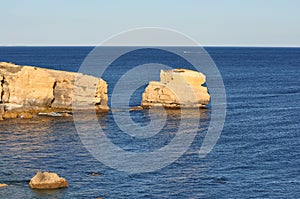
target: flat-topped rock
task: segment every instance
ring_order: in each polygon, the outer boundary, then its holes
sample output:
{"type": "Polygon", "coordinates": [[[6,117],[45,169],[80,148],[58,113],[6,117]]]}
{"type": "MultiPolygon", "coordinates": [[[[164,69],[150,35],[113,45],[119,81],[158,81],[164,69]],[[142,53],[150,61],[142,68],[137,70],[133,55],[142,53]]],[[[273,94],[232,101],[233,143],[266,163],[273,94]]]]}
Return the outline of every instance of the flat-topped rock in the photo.
{"type": "Polygon", "coordinates": [[[6,111],[13,111],[17,110],[26,111],[32,111],[36,112],[41,109],[54,109],[71,110],[73,99],[74,101],[73,91],[76,91],[76,98],[77,104],[83,104],[83,107],[78,107],[78,109],[84,109],[87,107],[93,107],[98,111],[108,111],[109,109],[107,105],[108,98],[107,93],[107,84],[103,79],[79,73],[70,72],[46,69],[30,66],[21,66],[10,63],[0,62],[0,105],[4,105],[6,111]],[[75,86],[75,81],[79,82],[75,86]]]}
{"type": "Polygon", "coordinates": [[[186,69],[174,69],[172,70],[161,70],[160,75],[160,82],[152,81],[148,85],[145,90],[142,97],[142,106],[146,108],[149,107],[162,106],[168,108],[190,108],[203,107],[209,103],[210,97],[207,87],[202,86],[206,81],[205,75],[199,72],[186,69]]]}

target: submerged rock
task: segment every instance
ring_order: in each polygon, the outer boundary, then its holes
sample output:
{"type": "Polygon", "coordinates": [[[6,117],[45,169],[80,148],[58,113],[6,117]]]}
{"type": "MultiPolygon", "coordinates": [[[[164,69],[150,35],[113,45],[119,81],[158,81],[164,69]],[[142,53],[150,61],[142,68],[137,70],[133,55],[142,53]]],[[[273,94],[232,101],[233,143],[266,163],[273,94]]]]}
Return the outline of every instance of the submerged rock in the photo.
{"type": "Polygon", "coordinates": [[[194,71],[186,69],[174,69],[172,70],[161,70],[160,75],[160,82],[152,81],[149,84],[146,88],[142,96],[142,107],[149,107],[162,106],[168,108],[182,108],[184,107],[189,108],[204,107],[210,102],[210,96],[207,87],[201,86],[205,83],[206,79],[204,74],[194,71]]]}
{"type": "MultiPolygon", "coordinates": [[[[98,111],[107,111],[110,109],[107,105],[108,98],[107,93],[107,85],[105,81],[100,78],[95,77],[78,73],[54,70],[46,69],[30,66],[21,66],[10,63],[0,62],[0,105],[5,107],[5,111],[13,112],[20,111],[25,112],[41,110],[46,108],[47,109],[71,110],[74,100],[78,105],[78,109],[90,109],[94,107],[98,111]]],[[[0,109],[0,115],[3,115],[0,109]]]]}
{"type": "Polygon", "coordinates": [[[52,189],[63,188],[68,187],[68,184],[65,178],[59,177],[56,173],[44,172],[38,171],[36,175],[31,179],[29,184],[31,188],[36,189],[52,189]]]}
{"type": "Polygon", "coordinates": [[[91,172],[87,174],[90,176],[99,176],[101,175],[97,172],[91,172]]]}

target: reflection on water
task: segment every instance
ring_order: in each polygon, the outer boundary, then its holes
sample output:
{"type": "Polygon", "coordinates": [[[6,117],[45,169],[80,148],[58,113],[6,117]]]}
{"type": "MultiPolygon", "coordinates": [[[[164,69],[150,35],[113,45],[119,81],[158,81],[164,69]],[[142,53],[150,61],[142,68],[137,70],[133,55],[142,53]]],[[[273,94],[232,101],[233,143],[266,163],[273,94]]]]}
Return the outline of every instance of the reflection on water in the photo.
{"type": "MultiPolygon", "coordinates": [[[[157,178],[154,180],[152,175],[147,176],[148,174],[134,177],[122,174],[107,167],[95,159],[90,155],[82,144],[77,134],[73,119],[72,117],[54,117],[40,116],[29,120],[23,119],[16,119],[1,121],[0,126],[1,130],[0,135],[0,182],[9,184],[8,188],[0,189],[0,198],[4,198],[10,195],[16,198],[24,196],[35,198],[68,198],[85,197],[89,198],[93,197],[108,196],[112,192],[112,188],[116,190],[115,195],[122,195],[123,191],[132,189],[127,196],[132,196],[132,193],[137,191],[135,186],[131,186],[132,179],[140,181],[140,186],[145,188],[149,186],[153,186],[155,181],[160,184],[170,177],[171,183],[179,183],[185,178],[184,175],[190,175],[183,171],[178,172],[175,165],[184,163],[180,158],[176,164],[170,167],[174,169],[175,174],[169,171],[163,174],[164,178],[158,176],[161,171],[154,175],[157,178]],[[55,172],[66,178],[70,185],[70,188],[55,190],[43,191],[30,189],[28,184],[31,179],[39,169],[46,171],[50,171],[55,172]],[[98,173],[98,176],[85,175],[88,173],[98,173]],[[172,176],[177,174],[178,178],[172,176]]],[[[99,114],[91,113],[82,113],[75,119],[85,124],[87,134],[92,130],[89,124],[91,120],[96,119],[104,131],[106,135],[112,142],[125,150],[139,152],[156,150],[168,144],[176,134],[182,118],[191,119],[199,118],[199,128],[194,130],[198,131],[200,136],[196,136],[195,140],[200,144],[209,120],[209,110],[205,109],[201,109],[197,113],[190,111],[183,115],[179,110],[167,110],[167,119],[161,131],[152,137],[145,139],[141,139],[130,136],[120,130],[115,122],[112,112],[99,114]]],[[[154,110],[144,110],[130,112],[131,119],[141,126],[145,125],[150,119],[159,120],[162,116],[154,110]]],[[[197,155],[197,151],[192,152],[188,151],[188,159],[197,155]]],[[[123,114],[128,111],[120,110],[113,113],[116,114],[123,114]]],[[[185,123],[187,128],[190,123],[185,123]]],[[[147,192],[143,195],[147,196],[147,192]]]]}
{"type": "MultiPolygon", "coordinates": [[[[9,154],[20,155],[30,153],[35,153],[36,155],[41,151],[51,147],[51,143],[53,143],[57,138],[54,131],[58,128],[53,128],[53,125],[63,126],[65,122],[66,124],[73,121],[69,118],[59,118],[43,117],[39,117],[31,120],[21,119],[7,120],[0,123],[1,125],[1,137],[0,139],[1,143],[6,141],[6,142],[1,149],[5,153],[9,154]]],[[[39,155],[34,157],[39,158],[39,155]]]]}
{"type": "MultiPolygon", "coordinates": [[[[204,131],[208,124],[209,118],[208,109],[200,109],[195,111],[191,109],[181,110],[166,110],[166,117],[161,114],[160,110],[149,110],[135,111],[131,112],[131,118],[135,123],[139,125],[135,130],[131,123],[122,123],[122,125],[128,125],[130,131],[146,131],[140,133],[147,134],[152,129],[142,128],[145,126],[149,125],[150,118],[154,124],[161,125],[161,121],[165,120],[161,127],[161,130],[156,132],[152,133],[150,137],[146,136],[146,138],[132,136],[126,131],[120,130],[120,124],[116,124],[114,121],[113,115],[108,115],[106,116],[109,122],[109,127],[104,128],[102,127],[107,137],[116,145],[128,151],[137,152],[148,152],[156,150],[170,143],[176,134],[185,133],[192,131],[204,131]],[[182,129],[182,132],[178,132],[180,125],[182,129]]],[[[113,114],[118,114],[122,117],[126,117],[127,115],[126,111],[118,111],[113,114]]],[[[93,131],[93,129],[89,129],[89,131],[93,131]]],[[[91,128],[88,125],[87,128],[91,128]]]]}
{"type": "Polygon", "coordinates": [[[68,190],[64,188],[62,189],[45,190],[43,190],[33,189],[32,192],[32,197],[39,198],[44,198],[59,199],[64,198],[65,194],[65,192],[68,190]]]}

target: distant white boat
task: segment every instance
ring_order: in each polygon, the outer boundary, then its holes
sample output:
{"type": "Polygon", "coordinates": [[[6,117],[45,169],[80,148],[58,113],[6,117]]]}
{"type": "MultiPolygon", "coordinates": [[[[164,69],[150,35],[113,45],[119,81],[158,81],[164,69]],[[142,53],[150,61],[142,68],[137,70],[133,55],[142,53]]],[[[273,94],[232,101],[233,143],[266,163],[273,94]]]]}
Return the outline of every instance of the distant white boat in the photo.
{"type": "Polygon", "coordinates": [[[183,53],[187,54],[188,53],[202,53],[199,51],[183,51],[183,53]]]}

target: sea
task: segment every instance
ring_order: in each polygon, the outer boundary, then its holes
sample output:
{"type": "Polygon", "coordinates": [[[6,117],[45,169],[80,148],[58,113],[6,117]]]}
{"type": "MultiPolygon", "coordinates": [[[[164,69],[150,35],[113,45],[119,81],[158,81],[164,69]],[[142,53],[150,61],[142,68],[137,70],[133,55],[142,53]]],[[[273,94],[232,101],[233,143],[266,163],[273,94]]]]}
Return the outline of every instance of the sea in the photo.
{"type": "MultiPolygon", "coordinates": [[[[194,138],[188,147],[178,157],[156,169],[151,170],[152,162],[148,161],[149,167],[144,164],[136,164],[134,159],[126,167],[111,166],[106,162],[118,160],[119,155],[101,152],[104,145],[99,144],[100,157],[92,153],[86,146],[77,130],[73,117],[53,117],[41,116],[30,119],[15,119],[0,121],[0,182],[9,186],[0,188],[0,198],[49,198],[53,199],[66,198],[152,198],[156,199],[167,198],[300,198],[300,48],[262,47],[204,47],[218,69],[222,78],[226,94],[226,115],[223,128],[214,147],[205,157],[199,157],[199,151],[210,125],[213,107],[209,105],[198,115],[189,114],[200,123],[196,125],[187,122],[184,128],[189,132],[180,132],[180,110],[165,111],[166,118],[160,116],[160,112],[151,112],[156,121],[166,120],[163,127],[157,134],[142,138],[127,134],[117,125],[116,118],[128,117],[128,107],[140,105],[142,92],[146,85],[141,86],[134,91],[127,107],[113,107],[113,102],[109,101],[111,109],[108,113],[102,113],[85,118],[86,135],[98,129],[92,129],[89,121],[96,118],[105,135],[111,143],[126,152],[145,154],[154,152],[171,144],[178,134],[195,132],[194,138]],[[37,190],[29,188],[29,182],[38,170],[54,172],[67,179],[70,187],[56,190],[37,190]],[[127,171],[129,165],[132,172],[127,171]],[[144,172],[143,168],[151,168],[144,172]],[[109,155],[107,159],[101,157],[109,155]]],[[[0,47],[0,61],[10,62],[20,65],[38,66],[44,68],[77,72],[94,47],[55,47],[0,47]]],[[[101,76],[108,84],[108,95],[110,99],[114,89],[121,77],[133,67],[153,61],[176,68],[192,68],[187,60],[173,59],[172,55],[158,50],[153,47],[133,52],[133,56],[123,56],[121,60],[112,63],[101,76]]],[[[151,123],[149,110],[130,111],[131,124],[127,128],[136,128],[133,124],[144,127],[151,123]]],[[[198,51],[181,47],[184,52],[197,55],[198,51]]],[[[159,164],[162,157],[157,156],[153,161],[153,165],[159,164]]],[[[178,147],[186,140],[179,140],[178,147]]],[[[136,80],[141,77],[131,77],[136,80]]]]}

